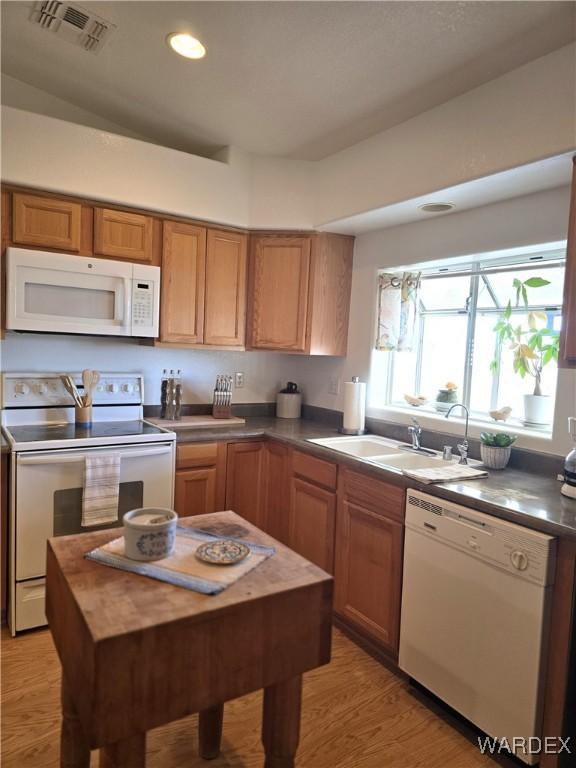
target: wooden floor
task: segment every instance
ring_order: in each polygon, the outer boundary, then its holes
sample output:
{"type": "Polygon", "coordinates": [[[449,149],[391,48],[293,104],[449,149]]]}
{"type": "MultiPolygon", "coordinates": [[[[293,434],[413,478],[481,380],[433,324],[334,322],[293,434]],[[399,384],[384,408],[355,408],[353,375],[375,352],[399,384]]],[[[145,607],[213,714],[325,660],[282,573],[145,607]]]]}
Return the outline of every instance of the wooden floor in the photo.
{"type": "MultiPolygon", "coordinates": [[[[302,735],[297,763],[300,768],[493,768],[498,764],[479,753],[474,735],[462,733],[462,728],[399,678],[365,653],[339,632],[335,632],[332,664],[305,675],[302,735]]],[[[2,768],[56,768],[59,764],[59,703],[60,669],[49,631],[41,630],[23,635],[14,640],[5,631],[2,637],[2,768]]],[[[226,705],[222,756],[208,764],[197,757],[197,718],[191,717],[148,733],[148,768],[263,768],[263,754],[260,741],[261,694],[253,694],[226,705]]],[[[91,766],[97,766],[97,754],[93,753],[91,766]]]]}

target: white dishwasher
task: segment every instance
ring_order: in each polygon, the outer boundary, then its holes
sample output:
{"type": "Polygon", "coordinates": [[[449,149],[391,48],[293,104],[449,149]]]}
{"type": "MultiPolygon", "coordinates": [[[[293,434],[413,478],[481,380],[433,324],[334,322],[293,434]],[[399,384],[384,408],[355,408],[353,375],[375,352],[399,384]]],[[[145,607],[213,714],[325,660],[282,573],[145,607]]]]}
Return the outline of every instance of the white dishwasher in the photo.
{"type": "MultiPolygon", "coordinates": [[[[414,490],[408,490],[407,501],[399,665],[409,675],[490,736],[506,739],[511,746],[513,738],[540,737],[542,689],[550,597],[555,565],[555,538],[414,490]]],[[[529,764],[537,763],[540,756],[528,754],[518,747],[516,756],[529,764]]]]}

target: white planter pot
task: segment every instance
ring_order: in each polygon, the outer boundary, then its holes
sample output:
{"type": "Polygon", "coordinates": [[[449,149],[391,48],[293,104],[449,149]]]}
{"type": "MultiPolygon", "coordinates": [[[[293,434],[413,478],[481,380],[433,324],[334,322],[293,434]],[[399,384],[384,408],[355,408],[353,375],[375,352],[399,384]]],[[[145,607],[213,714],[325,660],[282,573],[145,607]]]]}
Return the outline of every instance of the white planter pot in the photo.
{"type": "Polygon", "coordinates": [[[512,446],[503,447],[493,446],[489,446],[482,443],[480,444],[481,458],[482,462],[486,468],[493,469],[504,469],[508,463],[511,454],[512,446]]]}
{"type": "Polygon", "coordinates": [[[525,421],[537,425],[547,425],[551,423],[552,419],[552,398],[548,396],[538,395],[524,395],[524,407],[525,421]]]}

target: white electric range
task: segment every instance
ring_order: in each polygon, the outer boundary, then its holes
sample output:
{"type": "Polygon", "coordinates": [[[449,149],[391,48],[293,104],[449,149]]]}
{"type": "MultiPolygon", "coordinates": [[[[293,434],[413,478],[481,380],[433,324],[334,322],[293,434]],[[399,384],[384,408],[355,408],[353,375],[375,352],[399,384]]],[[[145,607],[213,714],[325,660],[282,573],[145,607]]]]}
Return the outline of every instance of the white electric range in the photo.
{"type": "MultiPolygon", "coordinates": [[[[147,422],[143,417],[143,376],[135,373],[103,373],[94,395],[93,422],[89,428],[74,424],[75,405],[61,382],[59,373],[6,373],[2,378],[2,432],[12,454],[10,474],[9,625],[12,633],[45,624],[44,602],[45,594],[46,542],[48,538],[106,528],[110,524],[88,528],[81,527],[85,458],[89,453],[113,451],[120,454],[121,464],[117,527],[126,511],[143,506],[173,507],[176,433],[147,422]]],[[[71,374],[81,393],[81,374],[71,374]]]]}

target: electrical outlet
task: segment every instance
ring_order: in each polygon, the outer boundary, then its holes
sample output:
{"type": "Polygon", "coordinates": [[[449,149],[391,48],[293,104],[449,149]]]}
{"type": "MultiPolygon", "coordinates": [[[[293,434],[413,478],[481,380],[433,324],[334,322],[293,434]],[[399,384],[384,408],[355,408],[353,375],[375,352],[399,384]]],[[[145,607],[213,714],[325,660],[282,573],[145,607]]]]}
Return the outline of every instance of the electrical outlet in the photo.
{"type": "Polygon", "coordinates": [[[236,372],[235,375],[235,388],[243,388],[244,386],[244,373],[242,372],[236,372]]]}
{"type": "Polygon", "coordinates": [[[335,376],[331,376],[329,380],[328,390],[330,394],[338,395],[340,391],[340,381],[339,377],[335,376]]]}

